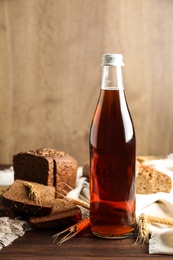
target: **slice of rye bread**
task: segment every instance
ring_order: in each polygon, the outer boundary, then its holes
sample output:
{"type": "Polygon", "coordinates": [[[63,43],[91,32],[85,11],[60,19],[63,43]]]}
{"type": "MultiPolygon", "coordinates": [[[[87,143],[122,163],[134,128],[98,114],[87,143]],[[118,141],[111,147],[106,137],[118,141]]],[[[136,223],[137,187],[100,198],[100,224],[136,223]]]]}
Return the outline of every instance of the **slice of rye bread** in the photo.
{"type": "Polygon", "coordinates": [[[34,182],[30,182],[21,180],[15,180],[13,184],[2,194],[2,204],[15,210],[35,215],[48,215],[50,212],[53,206],[55,199],[55,187],[42,185],[34,182]]]}
{"type": "Polygon", "coordinates": [[[70,190],[67,185],[69,185],[72,189],[75,188],[76,183],[76,179],[78,164],[76,160],[73,157],[62,151],[58,151],[54,149],[44,148],[37,149],[39,150],[18,153],[18,154],[13,156],[13,160],[14,172],[15,179],[19,179],[37,182],[46,185],[52,185],[56,187],[56,197],[61,197],[58,192],[62,189],[68,192],[70,190]]]}
{"type": "Polygon", "coordinates": [[[36,216],[30,216],[28,220],[32,227],[36,229],[61,228],[61,229],[67,227],[68,227],[76,223],[82,219],[82,215],[81,211],[73,202],[62,199],[56,198],[52,209],[49,215],[45,216],[38,217],[36,216]]]}
{"type": "Polygon", "coordinates": [[[136,193],[139,194],[150,194],[160,192],[164,192],[168,193],[171,191],[172,187],[172,180],[170,176],[163,172],[153,168],[149,166],[146,166],[140,165],[138,173],[136,177],[136,193]]]}
{"type": "Polygon", "coordinates": [[[0,196],[0,217],[4,217],[17,218],[21,215],[19,214],[17,214],[17,212],[11,208],[6,206],[2,204],[2,196],[0,196]]]}

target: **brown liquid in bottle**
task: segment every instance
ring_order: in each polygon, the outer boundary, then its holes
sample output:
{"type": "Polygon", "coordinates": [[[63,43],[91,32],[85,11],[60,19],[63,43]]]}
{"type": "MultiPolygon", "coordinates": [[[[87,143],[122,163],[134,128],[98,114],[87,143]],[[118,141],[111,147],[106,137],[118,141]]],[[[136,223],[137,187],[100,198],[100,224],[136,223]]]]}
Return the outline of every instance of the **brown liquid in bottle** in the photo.
{"type": "Polygon", "coordinates": [[[122,238],[130,236],[135,227],[135,150],[136,146],[134,129],[130,114],[127,106],[124,91],[123,89],[115,90],[106,90],[102,89],[97,107],[92,121],[90,133],[90,214],[91,230],[95,235],[106,238],[122,238]]]}

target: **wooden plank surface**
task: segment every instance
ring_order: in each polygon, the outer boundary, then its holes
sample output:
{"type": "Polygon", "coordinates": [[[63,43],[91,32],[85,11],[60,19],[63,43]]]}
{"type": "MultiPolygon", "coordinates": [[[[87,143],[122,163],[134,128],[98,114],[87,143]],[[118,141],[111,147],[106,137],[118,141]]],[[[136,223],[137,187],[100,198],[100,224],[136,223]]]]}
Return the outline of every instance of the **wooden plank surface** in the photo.
{"type": "Polygon", "coordinates": [[[136,240],[136,236],[127,239],[121,240],[110,240],[102,239],[95,237],[88,229],[83,231],[75,237],[60,246],[53,242],[52,236],[57,232],[55,231],[27,231],[24,236],[19,238],[12,243],[12,245],[2,249],[0,252],[0,259],[4,260],[9,259],[14,259],[18,260],[23,259],[59,259],[57,260],[66,259],[75,259],[73,260],[82,259],[103,259],[122,259],[126,260],[131,259],[171,259],[173,256],[165,255],[149,255],[147,245],[134,245],[136,240]]]}
{"type": "Polygon", "coordinates": [[[127,98],[135,125],[137,138],[137,153],[141,155],[163,155],[173,152],[173,75],[172,71],[173,65],[173,1],[169,0],[120,0],[36,0],[25,1],[21,0],[0,0],[0,148],[0,163],[11,163],[12,155],[18,152],[43,147],[48,147],[66,151],[77,159],[80,165],[88,159],[88,137],[91,120],[97,101],[100,87],[101,75],[101,55],[106,52],[123,53],[125,65],[123,69],[127,98]]]}

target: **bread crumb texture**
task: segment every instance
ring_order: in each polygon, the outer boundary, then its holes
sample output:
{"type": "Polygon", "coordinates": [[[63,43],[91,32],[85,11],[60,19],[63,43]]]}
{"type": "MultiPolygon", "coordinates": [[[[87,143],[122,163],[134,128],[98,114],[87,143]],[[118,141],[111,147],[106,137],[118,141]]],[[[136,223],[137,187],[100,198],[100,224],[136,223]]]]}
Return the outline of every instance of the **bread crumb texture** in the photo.
{"type": "Polygon", "coordinates": [[[171,191],[172,187],[172,181],[170,177],[164,173],[153,168],[148,166],[142,166],[142,164],[139,168],[138,174],[136,178],[136,193],[139,194],[150,194],[160,192],[164,192],[168,193],[171,191]]]}

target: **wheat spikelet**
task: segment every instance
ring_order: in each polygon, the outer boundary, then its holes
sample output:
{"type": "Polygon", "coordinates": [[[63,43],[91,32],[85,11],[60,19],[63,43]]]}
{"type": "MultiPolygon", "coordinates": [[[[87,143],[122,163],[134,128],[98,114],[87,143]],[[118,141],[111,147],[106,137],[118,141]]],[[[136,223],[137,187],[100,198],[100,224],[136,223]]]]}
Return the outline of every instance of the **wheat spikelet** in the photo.
{"type": "Polygon", "coordinates": [[[149,234],[148,224],[156,223],[169,225],[173,225],[173,220],[168,219],[164,218],[161,218],[149,215],[145,215],[143,212],[138,218],[138,235],[135,244],[141,243],[142,244],[147,243],[149,241],[149,237],[150,233],[149,234]]]}
{"type": "Polygon", "coordinates": [[[138,234],[135,244],[139,244],[137,243],[143,244],[147,242],[148,242],[149,236],[148,223],[148,219],[146,215],[142,213],[139,217],[138,220],[138,234]]]}
{"type": "Polygon", "coordinates": [[[29,188],[29,193],[28,195],[29,199],[33,201],[37,204],[41,204],[40,193],[39,189],[33,184],[28,182],[25,182],[24,185],[29,188]]]}
{"type": "Polygon", "coordinates": [[[66,233],[67,231],[67,235],[66,235],[56,244],[60,245],[73,237],[83,230],[89,226],[90,222],[89,216],[88,218],[84,219],[80,221],[76,224],[54,235],[53,236],[53,242],[55,242],[58,237],[62,234],[66,233]]]}

